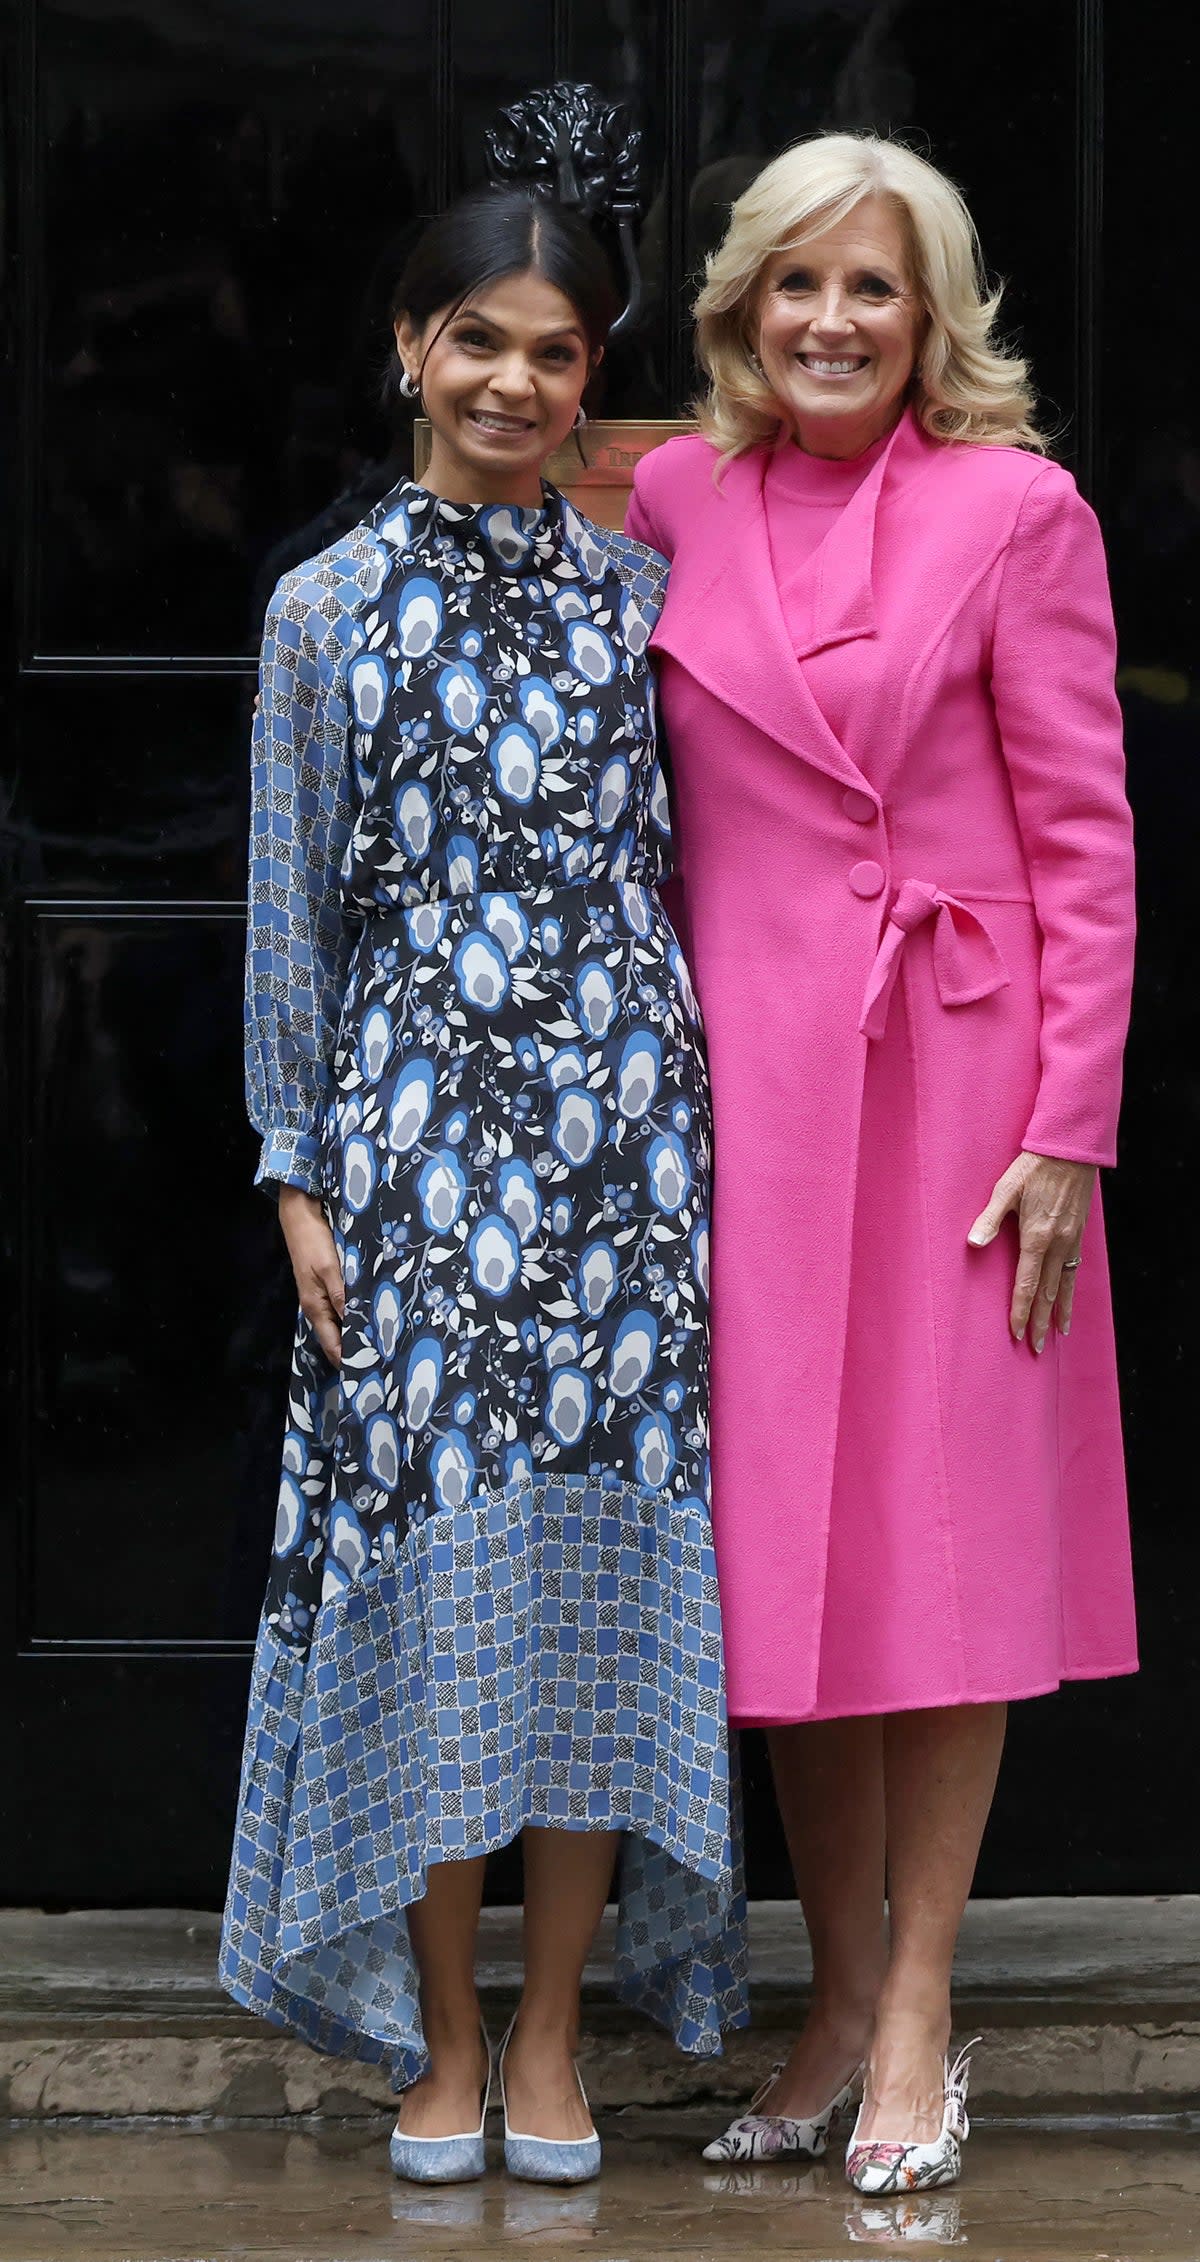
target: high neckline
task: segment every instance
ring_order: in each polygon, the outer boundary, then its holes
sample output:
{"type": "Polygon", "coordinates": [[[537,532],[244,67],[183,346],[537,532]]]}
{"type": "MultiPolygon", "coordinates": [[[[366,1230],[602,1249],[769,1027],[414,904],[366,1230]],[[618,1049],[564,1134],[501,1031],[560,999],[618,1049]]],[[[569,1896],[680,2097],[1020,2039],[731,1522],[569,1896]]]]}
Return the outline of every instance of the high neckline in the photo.
{"type": "Polygon", "coordinates": [[[510,504],[470,504],[445,498],[411,481],[404,486],[401,496],[414,529],[458,547],[470,546],[479,550],[504,573],[518,575],[555,543],[561,532],[563,499],[555,488],[544,482],[541,507],[525,508],[510,504]]]}
{"type": "Polygon", "coordinates": [[[772,486],[786,494],[789,500],[819,504],[837,503],[848,499],[865,479],[888,447],[895,434],[888,432],[854,457],[830,458],[812,455],[790,440],[775,448],[769,460],[768,473],[772,486]]]}

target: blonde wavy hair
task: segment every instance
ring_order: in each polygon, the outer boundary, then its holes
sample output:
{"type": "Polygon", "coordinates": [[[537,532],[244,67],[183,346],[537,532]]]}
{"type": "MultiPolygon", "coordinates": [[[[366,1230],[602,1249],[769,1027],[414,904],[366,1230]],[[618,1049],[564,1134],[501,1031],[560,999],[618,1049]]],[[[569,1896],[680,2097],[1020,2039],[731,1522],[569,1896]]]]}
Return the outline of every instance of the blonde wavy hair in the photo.
{"type": "Polygon", "coordinates": [[[706,281],[695,303],[698,357],[709,382],[706,396],[694,404],[700,428],[727,461],[778,434],[783,421],[774,395],[754,360],[752,331],[763,270],[769,259],[841,222],[866,196],[881,195],[898,207],[908,240],[912,279],[928,321],[909,395],[919,423],[933,439],[1045,450],[1047,441],[1037,428],[1027,363],[996,340],[995,325],[1002,291],[988,287],[974,224],[959,190],[931,164],[896,141],[831,132],[798,143],[769,163],[734,204],[725,239],[706,262],[706,281]]]}

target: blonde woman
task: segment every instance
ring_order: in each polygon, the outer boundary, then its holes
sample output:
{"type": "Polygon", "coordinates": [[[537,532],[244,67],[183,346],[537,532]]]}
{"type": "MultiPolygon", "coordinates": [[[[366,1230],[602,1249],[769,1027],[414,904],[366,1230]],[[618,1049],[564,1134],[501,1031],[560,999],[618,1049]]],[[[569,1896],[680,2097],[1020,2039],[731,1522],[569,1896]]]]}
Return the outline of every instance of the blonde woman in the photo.
{"type": "Polygon", "coordinates": [[[700,356],[710,382],[697,433],[671,442],[640,466],[629,529],[674,561],[655,644],[676,788],[684,920],[707,1029],[717,1124],[713,1304],[714,1506],[732,1717],[765,1727],[815,1964],[811,2014],[784,2067],[709,2157],[822,2152],[834,2113],[866,2084],[846,2171],[860,2191],[910,2190],[954,2181],[966,2130],[966,2058],[948,2062],[952,1955],[997,1777],[1008,1701],[1136,1667],[1126,1508],[1097,1168],[1112,1163],[1133,936],[1131,849],[1105,564],[1095,518],[1037,434],[1025,365],[997,344],[970,217],[956,189],[928,163],[889,141],[830,134],[788,150],[740,197],[698,303],[700,356]]]}

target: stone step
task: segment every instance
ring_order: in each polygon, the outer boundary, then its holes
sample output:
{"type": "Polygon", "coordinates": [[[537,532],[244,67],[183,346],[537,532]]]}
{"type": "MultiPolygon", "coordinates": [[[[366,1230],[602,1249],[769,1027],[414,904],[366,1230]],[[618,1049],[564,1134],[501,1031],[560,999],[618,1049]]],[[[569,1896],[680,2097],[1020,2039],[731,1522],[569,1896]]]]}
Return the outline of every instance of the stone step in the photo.
{"type": "MultiPolygon", "coordinates": [[[[390,2086],[379,2070],[319,2055],[235,2007],[215,1985],[216,1916],[182,1911],[84,1912],[64,1915],[0,1911],[0,2116],[19,2118],[193,2116],[262,2120],[305,2115],[374,2117],[387,2109],[390,2086]]],[[[972,2107],[993,2116],[1173,2115],[1200,2110],[1200,1895],[1154,1898],[1027,1899],[972,1902],[964,1924],[957,1967],[956,2032],[984,2036],[972,2075],[972,2107]]],[[[809,1970],[803,1927],[793,1904],[758,1903],[751,1919],[753,2023],[716,2061],[684,2058],[662,2034],[614,2002],[610,1981],[612,1911],[586,1975],[582,2069],[596,2106],[736,2106],[756,2086],[803,2014],[809,1970]]],[[[488,1910],[480,1939],[481,1992],[490,2028],[497,2035],[515,2002],[519,1976],[519,1911],[488,1910]]]]}

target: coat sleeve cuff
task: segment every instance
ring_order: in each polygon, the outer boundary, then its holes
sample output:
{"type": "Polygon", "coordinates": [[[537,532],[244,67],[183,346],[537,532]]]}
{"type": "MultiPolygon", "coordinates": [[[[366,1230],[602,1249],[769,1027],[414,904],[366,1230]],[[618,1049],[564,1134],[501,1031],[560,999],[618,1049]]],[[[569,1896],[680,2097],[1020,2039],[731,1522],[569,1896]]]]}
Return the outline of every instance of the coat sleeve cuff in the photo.
{"type": "Polygon", "coordinates": [[[1117,1159],[1115,1145],[1093,1145],[1055,1138],[1051,1132],[1043,1138],[1032,1125],[1022,1141],[1022,1151],[1052,1159],[1098,1167],[1114,1167],[1117,1159]]]}
{"type": "Polygon", "coordinates": [[[254,1183],[269,1192],[283,1185],[293,1186],[317,1196],[322,1193],[320,1144],[313,1134],[282,1128],[273,1131],[264,1139],[254,1183]]]}

